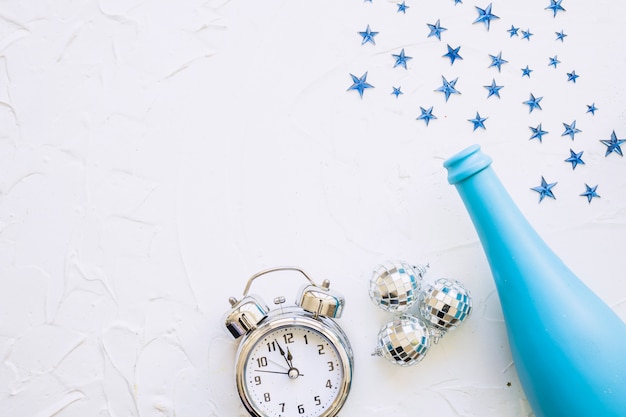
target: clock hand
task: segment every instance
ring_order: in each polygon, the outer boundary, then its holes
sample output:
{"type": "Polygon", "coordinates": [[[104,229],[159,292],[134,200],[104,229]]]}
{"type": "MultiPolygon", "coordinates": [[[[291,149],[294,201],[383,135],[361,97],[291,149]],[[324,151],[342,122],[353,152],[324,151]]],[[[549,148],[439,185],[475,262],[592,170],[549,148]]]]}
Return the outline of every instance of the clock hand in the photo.
{"type": "Polygon", "coordinates": [[[289,369],[287,373],[290,379],[295,379],[302,375],[297,368],[294,367],[292,361],[293,357],[290,351],[288,346],[287,349],[287,355],[285,355],[285,352],[280,345],[276,339],[274,340],[277,345],[279,349],[280,354],[281,354],[287,363],[289,367],[289,369]]]}
{"type": "Polygon", "coordinates": [[[280,371],[262,370],[256,369],[255,372],[270,373],[279,374],[283,374],[288,375],[288,372],[286,371],[280,371]]]}
{"type": "Polygon", "coordinates": [[[292,379],[294,379],[300,376],[303,376],[297,369],[293,368],[288,371],[282,371],[262,370],[256,369],[255,372],[269,373],[278,374],[282,374],[287,375],[292,379]]]}
{"type": "MultiPolygon", "coordinates": [[[[290,352],[288,356],[285,355],[285,351],[282,348],[278,341],[275,338],[275,341],[278,347],[280,353],[285,360],[288,366],[291,368],[293,367],[291,363],[291,356],[290,352]]],[[[287,347],[288,351],[290,350],[287,347]]]]}

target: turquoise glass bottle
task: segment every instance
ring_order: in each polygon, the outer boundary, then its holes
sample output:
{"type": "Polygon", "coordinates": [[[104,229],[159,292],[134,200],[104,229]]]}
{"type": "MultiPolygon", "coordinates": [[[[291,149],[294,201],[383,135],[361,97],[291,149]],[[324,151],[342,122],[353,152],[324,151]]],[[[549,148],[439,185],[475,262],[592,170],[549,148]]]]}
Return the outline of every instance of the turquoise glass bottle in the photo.
{"type": "Polygon", "coordinates": [[[491,167],[491,159],[475,144],[445,161],[444,165],[448,171],[448,181],[456,187],[474,224],[490,266],[500,299],[511,351],[518,374],[528,400],[537,417],[626,417],[626,324],[569,269],[553,252],[530,225],[508,194],[491,167]]]}

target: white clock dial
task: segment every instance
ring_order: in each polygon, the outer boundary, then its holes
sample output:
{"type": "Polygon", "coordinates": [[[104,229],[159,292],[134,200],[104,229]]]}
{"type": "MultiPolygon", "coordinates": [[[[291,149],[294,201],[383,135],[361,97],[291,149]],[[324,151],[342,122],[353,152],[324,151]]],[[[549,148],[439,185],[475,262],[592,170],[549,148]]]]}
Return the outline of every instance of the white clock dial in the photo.
{"type": "Polygon", "coordinates": [[[339,396],[343,394],[343,389],[346,379],[342,354],[337,350],[342,348],[338,347],[320,332],[307,326],[288,325],[272,329],[263,335],[254,343],[245,359],[243,374],[243,382],[249,400],[261,415],[272,417],[289,417],[293,416],[314,417],[325,415],[326,410],[334,408],[339,396]]]}

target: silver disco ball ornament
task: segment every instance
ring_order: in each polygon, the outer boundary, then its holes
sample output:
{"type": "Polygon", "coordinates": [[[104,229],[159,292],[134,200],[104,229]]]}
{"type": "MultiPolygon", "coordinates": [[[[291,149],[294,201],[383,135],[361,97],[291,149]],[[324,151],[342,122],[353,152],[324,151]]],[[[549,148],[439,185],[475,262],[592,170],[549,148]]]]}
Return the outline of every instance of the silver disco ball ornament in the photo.
{"type": "Polygon", "coordinates": [[[418,306],[420,316],[427,322],[427,324],[444,333],[457,327],[465,321],[470,315],[472,308],[472,301],[470,292],[459,281],[441,278],[430,284],[425,285],[419,297],[418,306]]]}
{"type": "Polygon", "coordinates": [[[409,314],[404,314],[396,317],[381,328],[378,335],[378,344],[376,349],[374,355],[383,357],[392,363],[404,367],[414,365],[422,360],[430,348],[430,335],[428,327],[418,318],[409,314]]]}
{"type": "Polygon", "coordinates": [[[426,271],[427,267],[419,265],[414,266],[402,261],[390,261],[376,267],[370,280],[369,295],[373,303],[383,310],[392,312],[399,311],[404,311],[417,302],[421,286],[422,278],[426,271]]]}

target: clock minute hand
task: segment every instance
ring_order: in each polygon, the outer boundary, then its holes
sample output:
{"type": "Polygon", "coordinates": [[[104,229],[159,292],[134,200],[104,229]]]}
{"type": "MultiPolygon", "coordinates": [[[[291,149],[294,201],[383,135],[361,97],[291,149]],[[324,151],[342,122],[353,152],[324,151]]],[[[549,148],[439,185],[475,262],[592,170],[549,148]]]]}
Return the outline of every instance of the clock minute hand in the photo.
{"type": "Polygon", "coordinates": [[[282,348],[278,341],[275,338],[275,343],[277,344],[279,351],[281,355],[285,360],[288,366],[291,368],[293,367],[291,363],[291,359],[290,356],[291,356],[290,352],[288,356],[285,355],[285,351],[282,348]]]}

